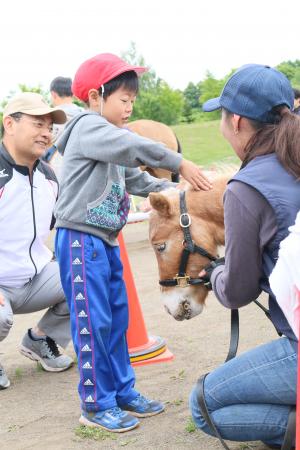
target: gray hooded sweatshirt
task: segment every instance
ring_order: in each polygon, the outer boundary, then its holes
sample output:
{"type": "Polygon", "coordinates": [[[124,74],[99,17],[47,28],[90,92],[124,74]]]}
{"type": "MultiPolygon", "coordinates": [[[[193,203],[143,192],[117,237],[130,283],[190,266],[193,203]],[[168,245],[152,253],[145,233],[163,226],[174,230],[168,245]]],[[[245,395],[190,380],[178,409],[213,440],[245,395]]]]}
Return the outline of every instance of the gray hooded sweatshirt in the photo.
{"type": "Polygon", "coordinates": [[[59,195],[55,212],[57,228],[61,227],[79,231],[97,236],[112,246],[119,245],[116,239],[119,232],[126,223],[129,209],[128,193],[145,197],[151,192],[160,191],[176,185],[164,179],[158,179],[140,170],[137,166],[144,165],[155,168],[162,168],[177,173],[182,160],[182,156],[168,149],[163,145],[137,135],[128,130],[116,127],[95,112],[87,111],[78,115],[68,123],[63,134],[56,145],[60,153],[64,154],[59,195]]]}
{"type": "MultiPolygon", "coordinates": [[[[80,107],[75,104],[71,103],[72,104],[63,104],[59,107],[66,113],[67,117],[67,122],[73,119],[77,115],[83,112],[83,108],[80,107]]],[[[62,155],[55,151],[52,156],[50,160],[50,164],[54,170],[57,178],[60,182],[61,175],[62,159],[62,155]]],[[[65,130],[66,124],[59,125],[57,124],[53,124],[53,138],[52,143],[56,145],[56,140],[57,142],[65,130]]]]}
{"type": "MultiPolygon", "coordinates": [[[[67,117],[67,121],[69,121],[74,117],[84,111],[83,110],[83,109],[77,105],[73,103],[63,104],[58,107],[63,110],[65,113],[67,117]]],[[[65,126],[65,124],[61,125],[55,124],[53,126],[53,142],[57,141],[62,134],[64,130],[65,126]]]]}

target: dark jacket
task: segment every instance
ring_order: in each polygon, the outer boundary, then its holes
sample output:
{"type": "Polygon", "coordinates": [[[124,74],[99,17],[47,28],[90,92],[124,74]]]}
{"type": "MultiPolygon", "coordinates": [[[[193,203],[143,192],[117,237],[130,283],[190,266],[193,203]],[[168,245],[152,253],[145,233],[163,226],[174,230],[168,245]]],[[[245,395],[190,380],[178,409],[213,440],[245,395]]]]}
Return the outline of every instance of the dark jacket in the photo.
{"type": "Polygon", "coordinates": [[[231,179],[225,195],[225,240],[226,244],[225,265],[215,269],[211,278],[214,291],[221,303],[230,308],[237,308],[245,305],[256,299],[262,290],[269,294],[269,306],[272,321],[278,331],[295,341],[296,338],[282,313],[270,288],[268,278],[277,260],[280,241],[288,235],[288,227],[294,223],[297,213],[300,209],[300,183],[282,167],[274,153],[256,158],[249,163],[231,179]]]}

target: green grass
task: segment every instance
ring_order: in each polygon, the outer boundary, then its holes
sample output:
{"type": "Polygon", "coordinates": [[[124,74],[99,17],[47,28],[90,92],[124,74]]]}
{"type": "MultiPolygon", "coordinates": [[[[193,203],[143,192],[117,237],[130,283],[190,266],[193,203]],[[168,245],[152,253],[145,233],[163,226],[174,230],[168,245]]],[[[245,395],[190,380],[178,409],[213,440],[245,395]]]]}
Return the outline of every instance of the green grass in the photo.
{"type": "Polygon", "coordinates": [[[21,368],[16,368],[15,371],[15,375],[17,379],[21,379],[23,375],[23,372],[21,368]]]}
{"type": "Polygon", "coordinates": [[[173,401],[173,403],[175,406],[179,406],[185,401],[183,399],[177,399],[173,401]]]}
{"type": "Polygon", "coordinates": [[[38,361],[36,367],[37,372],[44,372],[44,370],[42,366],[38,361]]]}
{"type": "Polygon", "coordinates": [[[129,445],[127,444],[132,444],[138,441],[138,439],[136,438],[132,438],[134,439],[129,439],[125,441],[120,441],[120,446],[123,447],[129,445]]]}
{"type": "Polygon", "coordinates": [[[188,433],[192,433],[196,431],[196,428],[195,423],[194,423],[192,418],[190,417],[189,417],[186,424],[185,429],[188,433]]]}
{"type": "Polygon", "coordinates": [[[190,124],[181,124],[172,127],[178,138],[182,147],[184,157],[202,166],[206,167],[216,162],[234,163],[238,163],[239,161],[229,144],[222,136],[219,129],[220,121],[215,121],[197,122],[190,124]]]}
{"type": "Polygon", "coordinates": [[[170,376],[170,379],[175,380],[184,380],[185,376],[185,370],[181,370],[178,374],[179,375],[174,375],[170,376]]]}
{"type": "Polygon", "coordinates": [[[116,434],[111,432],[106,431],[96,427],[92,427],[80,426],[75,429],[75,435],[79,437],[85,439],[90,439],[98,441],[102,441],[107,439],[116,440],[117,438],[116,434]]]}

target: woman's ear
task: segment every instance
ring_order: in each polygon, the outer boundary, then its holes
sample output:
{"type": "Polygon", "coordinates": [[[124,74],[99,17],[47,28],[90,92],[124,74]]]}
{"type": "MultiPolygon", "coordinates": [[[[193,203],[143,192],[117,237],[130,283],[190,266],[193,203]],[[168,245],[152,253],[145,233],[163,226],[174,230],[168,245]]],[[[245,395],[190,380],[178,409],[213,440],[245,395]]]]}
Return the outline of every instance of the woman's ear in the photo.
{"type": "Polygon", "coordinates": [[[236,114],[232,114],[231,118],[234,134],[237,135],[239,133],[240,125],[241,116],[240,116],[236,114]]]}

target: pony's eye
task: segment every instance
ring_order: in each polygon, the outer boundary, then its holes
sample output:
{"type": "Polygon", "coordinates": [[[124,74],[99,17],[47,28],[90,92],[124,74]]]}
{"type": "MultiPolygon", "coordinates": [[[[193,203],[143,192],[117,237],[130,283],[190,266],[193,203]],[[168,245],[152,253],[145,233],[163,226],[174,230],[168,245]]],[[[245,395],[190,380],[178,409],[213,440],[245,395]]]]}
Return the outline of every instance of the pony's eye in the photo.
{"type": "Polygon", "coordinates": [[[155,247],[157,251],[161,253],[162,252],[166,249],[166,243],[163,243],[159,244],[155,244],[155,247]]]}

